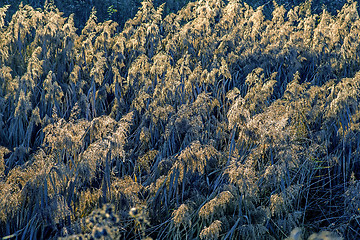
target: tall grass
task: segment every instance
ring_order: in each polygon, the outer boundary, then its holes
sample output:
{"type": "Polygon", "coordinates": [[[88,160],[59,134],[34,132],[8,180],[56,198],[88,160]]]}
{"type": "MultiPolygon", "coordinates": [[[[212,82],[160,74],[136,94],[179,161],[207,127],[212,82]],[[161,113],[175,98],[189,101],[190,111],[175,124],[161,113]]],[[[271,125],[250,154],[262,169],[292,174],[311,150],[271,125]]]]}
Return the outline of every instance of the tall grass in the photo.
{"type": "Polygon", "coordinates": [[[99,22],[94,9],[81,32],[76,29],[73,16],[66,17],[51,3],[42,10],[22,4],[9,22],[3,21],[8,7],[0,8],[0,163],[0,236],[7,238],[34,239],[91,237],[111,239],[313,239],[320,237],[355,239],[360,237],[359,184],[360,178],[359,143],[360,99],[359,16],[356,2],[347,2],[335,16],[324,9],[321,14],[312,13],[310,2],[289,8],[275,3],[271,18],[265,15],[266,4],[255,9],[246,3],[235,1],[208,0],[189,3],[176,13],[164,14],[166,5],[155,7],[152,1],[144,1],[135,17],[126,22],[123,29],[114,21],[99,22]]]}

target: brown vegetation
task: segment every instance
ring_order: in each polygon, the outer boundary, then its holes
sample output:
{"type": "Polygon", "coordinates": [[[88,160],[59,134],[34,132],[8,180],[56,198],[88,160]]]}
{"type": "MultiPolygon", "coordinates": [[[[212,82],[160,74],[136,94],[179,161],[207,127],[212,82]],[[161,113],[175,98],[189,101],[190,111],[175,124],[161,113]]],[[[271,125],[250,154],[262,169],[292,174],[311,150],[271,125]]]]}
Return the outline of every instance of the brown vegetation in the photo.
{"type": "Polygon", "coordinates": [[[190,3],[178,12],[163,16],[163,5],[156,9],[151,1],[144,1],[136,16],[126,22],[123,30],[113,21],[98,22],[94,10],[79,35],[72,16],[64,17],[53,4],[47,4],[44,10],[36,10],[27,5],[21,6],[8,23],[3,21],[7,7],[0,8],[0,130],[0,235],[9,238],[67,238],[92,237],[108,239],[269,239],[300,238],[300,227],[305,238],[328,237],[338,235],[346,239],[360,238],[360,104],[360,21],[356,2],[349,2],[334,16],[325,10],[319,15],[311,13],[310,3],[303,4],[288,10],[276,4],[271,19],[264,18],[263,7],[255,9],[240,1],[205,0],[190,3]],[[332,231],[318,234],[310,235],[321,230],[332,231]]]}

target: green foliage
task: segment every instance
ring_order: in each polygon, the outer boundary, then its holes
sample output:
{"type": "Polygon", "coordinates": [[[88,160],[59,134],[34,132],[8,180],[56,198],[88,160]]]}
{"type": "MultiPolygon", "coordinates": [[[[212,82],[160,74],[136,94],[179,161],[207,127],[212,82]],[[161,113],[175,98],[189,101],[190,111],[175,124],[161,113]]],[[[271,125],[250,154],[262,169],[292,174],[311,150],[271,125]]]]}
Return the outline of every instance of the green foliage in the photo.
{"type": "Polygon", "coordinates": [[[0,236],[39,239],[71,238],[134,239],[272,239],[334,238],[359,239],[360,133],[360,99],[359,16],[356,2],[347,2],[335,16],[324,10],[319,14],[311,12],[311,4],[261,6],[255,8],[241,1],[206,0],[189,3],[176,13],[168,14],[169,6],[143,0],[137,13],[124,24],[112,21],[119,12],[118,5],[110,1],[104,1],[105,9],[89,10],[89,17],[78,32],[75,26],[76,14],[66,17],[51,3],[40,9],[21,4],[8,23],[3,22],[7,6],[0,9],[0,134],[0,236]]]}

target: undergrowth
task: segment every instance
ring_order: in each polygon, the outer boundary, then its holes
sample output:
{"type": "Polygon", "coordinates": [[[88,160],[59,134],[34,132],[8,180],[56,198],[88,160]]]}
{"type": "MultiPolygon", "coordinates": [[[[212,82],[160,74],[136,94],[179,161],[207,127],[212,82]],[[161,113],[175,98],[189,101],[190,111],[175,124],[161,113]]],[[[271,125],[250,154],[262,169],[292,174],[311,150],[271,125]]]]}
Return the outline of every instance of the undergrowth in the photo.
{"type": "Polygon", "coordinates": [[[48,3],[43,10],[22,4],[9,22],[4,21],[8,5],[0,9],[0,234],[6,239],[76,239],[92,237],[106,239],[265,239],[337,238],[360,239],[360,37],[360,21],[356,2],[350,1],[334,16],[325,10],[320,14],[312,13],[309,1],[287,10],[275,3],[271,19],[265,18],[262,5],[255,9],[241,1],[210,0],[191,2],[176,13],[163,14],[164,4],[156,9],[152,2],[145,0],[134,18],[128,20],[122,30],[115,21],[98,22],[94,9],[81,32],[75,28],[73,16],[64,17],[54,5],[48,3]]]}

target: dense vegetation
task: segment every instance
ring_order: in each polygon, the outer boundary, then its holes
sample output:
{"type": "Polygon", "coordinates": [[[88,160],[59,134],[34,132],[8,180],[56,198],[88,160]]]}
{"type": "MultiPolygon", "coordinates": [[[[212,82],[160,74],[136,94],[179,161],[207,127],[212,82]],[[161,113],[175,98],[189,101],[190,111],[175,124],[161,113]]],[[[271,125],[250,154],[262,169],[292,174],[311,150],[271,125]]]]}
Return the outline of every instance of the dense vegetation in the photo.
{"type": "MultiPolygon", "coordinates": [[[[27,4],[35,8],[42,8],[47,2],[51,2],[55,4],[57,8],[67,16],[74,13],[74,26],[82,30],[94,6],[98,10],[96,15],[99,21],[115,20],[122,28],[127,19],[134,17],[137,12],[139,7],[141,7],[141,0],[1,0],[0,7],[3,5],[10,5],[6,19],[10,19],[14,12],[16,12],[20,3],[27,4]]],[[[344,0],[339,0],[335,1],[331,0],[318,0],[313,2],[312,6],[312,11],[316,13],[321,12],[324,7],[334,14],[348,1],[344,0]]],[[[163,9],[165,15],[166,15],[172,12],[176,12],[191,0],[153,0],[154,7],[159,7],[162,3],[167,2],[163,9]]],[[[270,16],[274,6],[271,0],[246,0],[246,3],[255,8],[264,5],[264,13],[267,17],[270,16]]],[[[277,0],[277,3],[284,6],[288,10],[292,7],[304,2],[306,0],[277,0]]]]}
{"type": "Polygon", "coordinates": [[[328,230],[346,239],[360,239],[360,21],[356,2],[347,2],[335,16],[325,10],[320,14],[312,13],[308,2],[287,10],[276,3],[270,19],[265,18],[262,5],[255,9],[240,1],[204,0],[189,3],[177,13],[163,14],[164,4],[155,9],[151,1],[144,1],[136,16],[126,22],[123,28],[113,21],[98,22],[94,10],[78,35],[72,15],[64,17],[54,5],[48,3],[42,11],[23,4],[7,24],[4,20],[8,6],[0,9],[0,235],[9,238],[69,238],[90,237],[110,239],[283,239],[290,235],[292,239],[299,239],[300,229],[306,238],[313,232],[328,230]]]}
{"type": "MultiPolygon", "coordinates": [[[[122,27],[127,20],[134,17],[141,6],[141,0],[1,0],[6,4],[11,5],[8,11],[7,19],[10,19],[11,15],[16,12],[20,3],[24,5],[28,4],[33,7],[41,9],[47,2],[51,2],[55,4],[57,8],[67,16],[74,13],[74,25],[78,28],[82,29],[90,15],[93,8],[97,8],[97,13],[96,15],[99,21],[114,20],[122,27]]],[[[164,9],[165,14],[166,14],[180,10],[190,0],[167,0],[164,9]]],[[[161,0],[154,0],[153,3],[155,7],[159,6],[165,1],[161,0]]]]}

